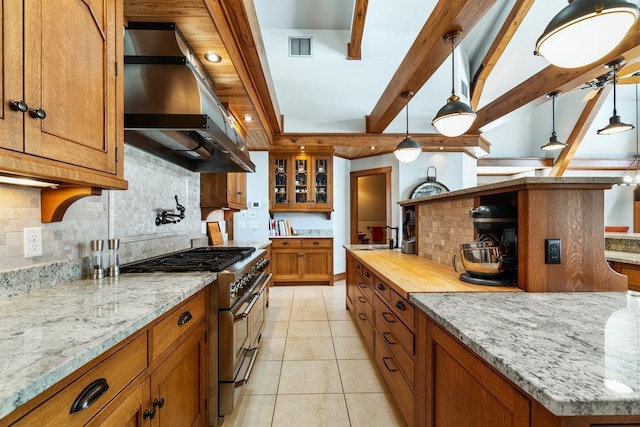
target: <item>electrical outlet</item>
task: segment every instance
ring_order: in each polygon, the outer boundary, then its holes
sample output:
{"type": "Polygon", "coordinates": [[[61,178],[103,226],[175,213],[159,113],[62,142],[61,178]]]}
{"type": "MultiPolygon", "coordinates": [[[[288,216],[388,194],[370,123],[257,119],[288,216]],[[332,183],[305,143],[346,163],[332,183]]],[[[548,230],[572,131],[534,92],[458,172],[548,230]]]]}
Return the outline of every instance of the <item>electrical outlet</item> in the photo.
{"type": "Polygon", "coordinates": [[[561,239],[545,239],[545,264],[561,264],[561,239]]]}
{"type": "Polygon", "coordinates": [[[25,228],[23,236],[24,240],[24,257],[26,258],[30,257],[43,256],[42,227],[34,227],[32,228],[25,228]]]}
{"type": "Polygon", "coordinates": [[[238,224],[238,228],[241,229],[245,229],[247,228],[247,224],[246,221],[239,221],[238,224]]]}

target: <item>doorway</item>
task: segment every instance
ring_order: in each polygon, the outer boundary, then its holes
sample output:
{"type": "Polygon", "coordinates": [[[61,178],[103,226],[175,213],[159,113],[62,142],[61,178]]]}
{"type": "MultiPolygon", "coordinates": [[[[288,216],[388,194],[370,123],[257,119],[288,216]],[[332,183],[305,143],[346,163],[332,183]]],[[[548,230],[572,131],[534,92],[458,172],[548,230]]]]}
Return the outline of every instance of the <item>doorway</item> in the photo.
{"type": "Polygon", "coordinates": [[[379,168],[350,172],[350,203],[351,207],[350,218],[350,244],[367,243],[387,243],[387,231],[386,227],[390,225],[391,213],[391,167],[379,168]],[[380,227],[382,227],[382,236],[380,237],[380,227]]]}

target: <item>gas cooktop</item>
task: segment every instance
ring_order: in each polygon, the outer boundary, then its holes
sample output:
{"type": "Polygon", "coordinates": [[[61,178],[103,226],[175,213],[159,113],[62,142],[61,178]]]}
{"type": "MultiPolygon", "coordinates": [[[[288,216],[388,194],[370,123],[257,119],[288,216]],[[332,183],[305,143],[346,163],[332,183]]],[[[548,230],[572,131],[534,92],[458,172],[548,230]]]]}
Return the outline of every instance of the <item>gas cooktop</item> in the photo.
{"type": "Polygon", "coordinates": [[[203,271],[214,272],[218,272],[222,271],[236,262],[251,255],[255,251],[255,247],[201,247],[159,256],[123,265],[120,268],[121,273],[177,272],[203,271]]]}

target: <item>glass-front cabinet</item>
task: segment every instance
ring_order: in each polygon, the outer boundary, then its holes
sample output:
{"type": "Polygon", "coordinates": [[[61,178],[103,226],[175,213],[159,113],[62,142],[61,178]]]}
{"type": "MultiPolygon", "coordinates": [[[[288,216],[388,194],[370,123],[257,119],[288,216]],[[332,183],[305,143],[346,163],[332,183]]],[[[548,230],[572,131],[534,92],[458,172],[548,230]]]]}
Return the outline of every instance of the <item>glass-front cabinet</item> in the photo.
{"type": "Polygon", "coordinates": [[[271,153],[270,158],[270,212],[324,212],[328,214],[333,211],[331,174],[332,154],[307,154],[271,153]]]}

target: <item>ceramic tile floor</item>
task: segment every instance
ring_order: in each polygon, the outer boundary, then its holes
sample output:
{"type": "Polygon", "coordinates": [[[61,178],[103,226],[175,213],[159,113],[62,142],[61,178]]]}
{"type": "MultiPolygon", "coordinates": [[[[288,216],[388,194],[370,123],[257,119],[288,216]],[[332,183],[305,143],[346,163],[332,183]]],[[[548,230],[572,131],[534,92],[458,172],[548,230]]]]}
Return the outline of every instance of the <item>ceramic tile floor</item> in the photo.
{"type": "Polygon", "coordinates": [[[377,371],[345,306],[345,282],[339,281],[333,286],[283,286],[271,288],[267,320],[258,357],[248,384],[236,390],[239,395],[234,415],[226,417],[223,427],[295,426],[300,427],[331,426],[346,426],[361,427],[380,426],[391,427],[404,425],[386,386],[377,371]]]}

